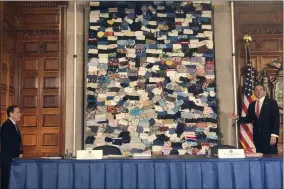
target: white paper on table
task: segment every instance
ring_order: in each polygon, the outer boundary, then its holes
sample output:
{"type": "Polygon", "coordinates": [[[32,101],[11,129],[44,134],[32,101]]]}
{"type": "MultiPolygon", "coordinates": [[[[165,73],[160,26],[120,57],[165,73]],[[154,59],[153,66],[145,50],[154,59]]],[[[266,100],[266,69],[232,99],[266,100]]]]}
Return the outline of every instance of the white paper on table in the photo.
{"type": "Polygon", "coordinates": [[[103,155],[103,150],[77,150],[76,159],[102,159],[103,155]]]}

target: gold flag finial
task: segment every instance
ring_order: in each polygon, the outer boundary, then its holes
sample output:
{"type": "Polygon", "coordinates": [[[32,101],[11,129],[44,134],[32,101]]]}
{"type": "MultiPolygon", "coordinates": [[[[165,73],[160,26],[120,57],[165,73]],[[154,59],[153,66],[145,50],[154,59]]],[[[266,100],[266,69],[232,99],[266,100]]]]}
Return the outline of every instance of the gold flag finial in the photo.
{"type": "Polygon", "coordinates": [[[247,35],[244,35],[243,40],[244,41],[247,43],[251,42],[252,40],[251,36],[249,34],[245,34],[247,35]]]}

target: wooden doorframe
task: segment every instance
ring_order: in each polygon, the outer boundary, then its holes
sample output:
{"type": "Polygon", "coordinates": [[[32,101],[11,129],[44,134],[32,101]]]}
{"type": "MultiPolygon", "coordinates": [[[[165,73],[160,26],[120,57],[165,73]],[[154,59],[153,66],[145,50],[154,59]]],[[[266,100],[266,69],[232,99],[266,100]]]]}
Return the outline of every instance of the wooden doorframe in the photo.
{"type": "Polygon", "coordinates": [[[61,71],[61,80],[60,95],[61,93],[60,102],[60,107],[61,105],[60,113],[61,117],[60,124],[61,124],[60,131],[59,136],[60,134],[60,143],[59,152],[62,154],[66,153],[65,152],[65,142],[66,120],[65,122],[66,116],[66,63],[67,65],[66,58],[67,41],[66,38],[67,34],[66,30],[67,26],[67,4],[62,4],[64,5],[59,5],[60,9],[60,16],[61,20],[60,29],[59,34],[60,32],[60,42],[61,40],[60,49],[61,71]]]}
{"type": "MultiPolygon", "coordinates": [[[[59,97],[59,103],[60,111],[59,109],[60,118],[58,132],[59,137],[58,138],[59,146],[58,155],[63,155],[65,152],[65,140],[66,122],[65,117],[66,119],[66,68],[67,64],[66,60],[67,34],[67,10],[68,2],[15,2],[15,6],[27,8],[37,8],[39,9],[58,8],[59,19],[59,23],[60,23],[58,28],[43,28],[47,31],[51,37],[57,33],[59,40],[59,56],[58,58],[60,66],[59,68],[60,72],[60,80],[59,97]]],[[[19,51],[19,44],[20,38],[17,41],[17,50],[18,56],[17,62],[19,65],[15,70],[18,75],[16,82],[21,86],[21,69],[22,63],[21,57],[19,51]]],[[[19,33],[22,30],[29,32],[29,30],[37,30],[41,29],[37,27],[30,28],[26,27],[18,27],[17,30],[19,33]]],[[[16,103],[20,104],[21,100],[21,87],[18,87],[16,97],[16,103]]],[[[42,136],[37,136],[40,137],[42,136]]]]}

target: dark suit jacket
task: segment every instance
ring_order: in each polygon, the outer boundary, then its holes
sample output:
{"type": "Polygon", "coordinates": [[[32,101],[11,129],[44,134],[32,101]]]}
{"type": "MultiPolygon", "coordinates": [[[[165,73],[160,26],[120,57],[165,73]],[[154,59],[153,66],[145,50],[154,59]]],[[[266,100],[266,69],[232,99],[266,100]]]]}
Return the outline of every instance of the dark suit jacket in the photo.
{"type": "Polygon", "coordinates": [[[275,134],[279,136],[279,129],[280,123],[279,110],[277,102],[275,100],[265,97],[263,104],[261,108],[260,114],[258,119],[255,112],[256,101],[253,102],[249,104],[248,112],[246,116],[247,117],[240,117],[238,121],[238,123],[252,123],[253,125],[254,142],[257,148],[261,149],[265,148],[264,152],[267,148],[270,148],[270,140],[271,134],[275,134]]]}
{"type": "Polygon", "coordinates": [[[10,119],[8,119],[2,124],[1,131],[1,157],[2,161],[9,161],[13,158],[18,157],[22,152],[23,154],[22,148],[22,144],[21,135],[19,130],[18,128],[19,133],[17,132],[16,127],[10,119]]]}

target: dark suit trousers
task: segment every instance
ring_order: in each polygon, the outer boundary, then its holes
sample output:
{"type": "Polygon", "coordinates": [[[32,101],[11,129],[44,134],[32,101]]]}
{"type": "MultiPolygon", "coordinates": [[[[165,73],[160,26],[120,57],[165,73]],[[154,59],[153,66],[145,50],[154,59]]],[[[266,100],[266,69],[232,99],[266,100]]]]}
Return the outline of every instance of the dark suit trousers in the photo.
{"type": "Polygon", "coordinates": [[[256,152],[266,154],[278,154],[277,143],[278,143],[278,139],[277,137],[276,144],[272,145],[270,145],[270,138],[271,136],[266,133],[262,133],[257,131],[254,131],[253,134],[254,144],[256,148],[256,152]]]}
{"type": "Polygon", "coordinates": [[[10,172],[11,164],[11,160],[7,160],[3,162],[2,161],[1,168],[1,188],[4,189],[8,189],[9,183],[10,172]]]}

